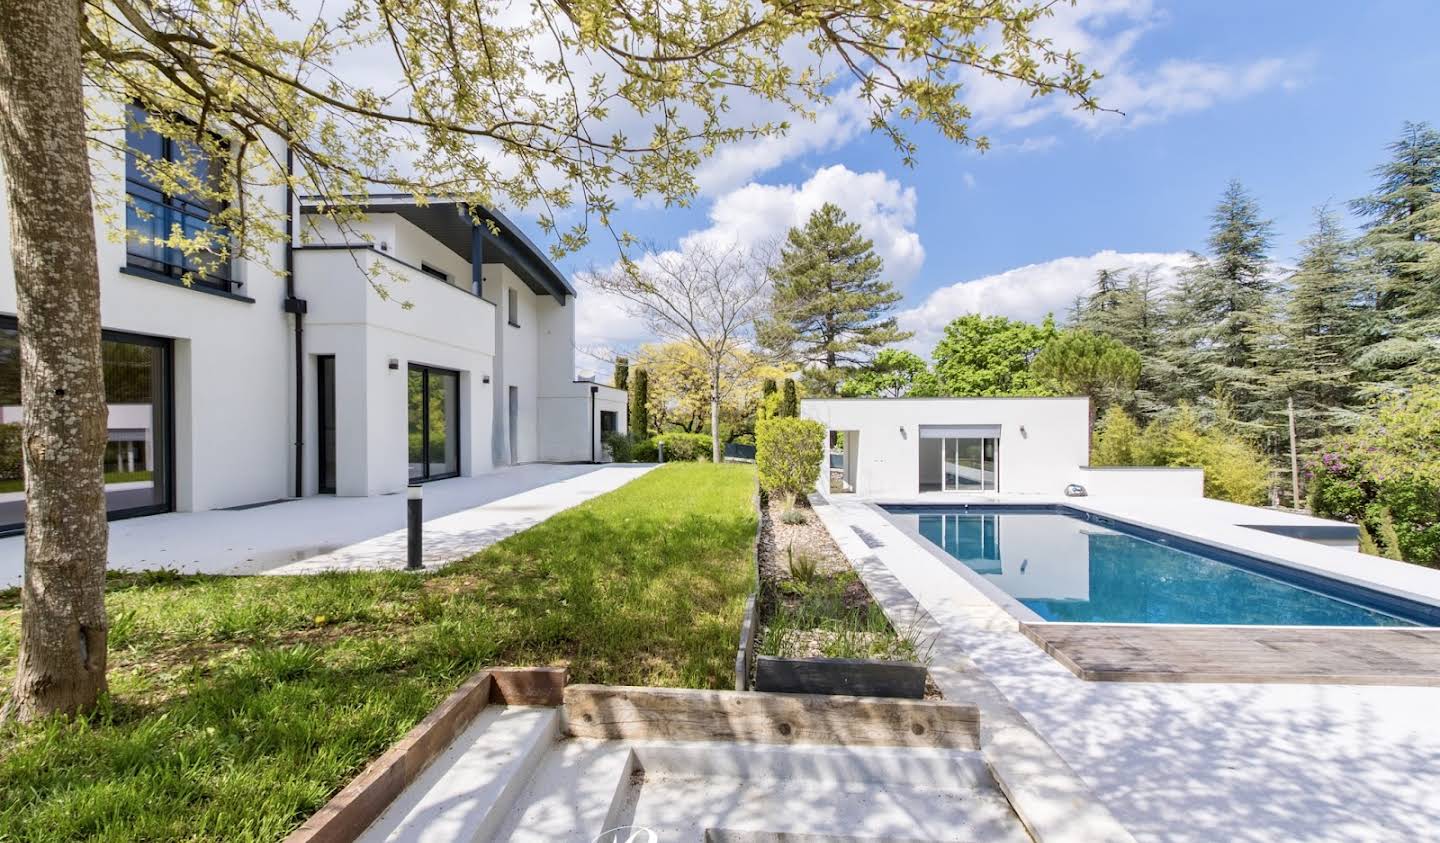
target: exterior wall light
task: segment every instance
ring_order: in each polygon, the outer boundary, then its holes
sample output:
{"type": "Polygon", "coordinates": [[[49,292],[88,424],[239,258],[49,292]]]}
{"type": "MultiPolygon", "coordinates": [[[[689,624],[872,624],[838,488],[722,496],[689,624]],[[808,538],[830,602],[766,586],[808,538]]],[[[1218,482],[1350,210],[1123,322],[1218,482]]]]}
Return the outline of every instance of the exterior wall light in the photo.
{"type": "Polygon", "coordinates": [[[388,368],[391,370],[399,370],[399,362],[398,358],[389,358],[388,363],[388,368]]]}
{"type": "Polygon", "coordinates": [[[1019,426],[1019,432],[1022,438],[1028,438],[1028,434],[1025,426],[1023,424],[1019,426]]]}

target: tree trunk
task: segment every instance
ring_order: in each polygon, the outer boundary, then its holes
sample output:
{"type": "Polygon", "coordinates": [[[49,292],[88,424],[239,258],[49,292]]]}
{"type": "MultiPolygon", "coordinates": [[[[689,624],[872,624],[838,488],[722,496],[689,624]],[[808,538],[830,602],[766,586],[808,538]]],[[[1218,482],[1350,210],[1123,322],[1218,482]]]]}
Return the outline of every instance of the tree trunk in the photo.
{"type": "Polygon", "coordinates": [[[82,6],[77,0],[0,0],[0,164],[4,168],[18,306],[22,404],[24,409],[23,462],[26,489],[25,560],[19,652],[13,691],[2,715],[26,720],[55,713],[74,714],[92,707],[105,689],[107,626],[103,592],[108,533],[102,467],[106,437],[106,404],[103,385],[97,256],[83,100],[80,37],[82,6]]]}
{"type": "Polygon", "coordinates": [[[720,438],[719,416],[720,402],[720,362],[715,361],[711,375],[711,387],[710,404],[712,448],[712,461],[717,464],[722,462],[722,448],[720,438]]]}

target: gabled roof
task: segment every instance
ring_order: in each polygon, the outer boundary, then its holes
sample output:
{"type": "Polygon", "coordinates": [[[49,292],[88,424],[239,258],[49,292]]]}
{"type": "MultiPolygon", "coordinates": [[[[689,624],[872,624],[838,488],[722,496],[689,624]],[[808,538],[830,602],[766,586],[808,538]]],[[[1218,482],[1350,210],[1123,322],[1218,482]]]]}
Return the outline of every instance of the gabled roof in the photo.
{"type": "MultiPolygon", "coordinates": [[[[367,214],[393,213],[416,225],[465,260],[470,261],[472,236],[477,230],[481,237],[485,263],[502,263],[516,274],[537,295],[551,294],[564,304],[567,296],[577,295],[575,289],[561,271],[551,263],[542,250],[514,223],[498,211],[483,208],[478,215],[482,220],[494,221],[496,232],[486,224],[473,225],[467,203],[444,200],[419,205],[410,194],[370,194],[362,198],[358,208],[367,214]]],[[[317,213],[327,204],[324,196],[305,196],[300,199],[302,213],[317,213]]]]}

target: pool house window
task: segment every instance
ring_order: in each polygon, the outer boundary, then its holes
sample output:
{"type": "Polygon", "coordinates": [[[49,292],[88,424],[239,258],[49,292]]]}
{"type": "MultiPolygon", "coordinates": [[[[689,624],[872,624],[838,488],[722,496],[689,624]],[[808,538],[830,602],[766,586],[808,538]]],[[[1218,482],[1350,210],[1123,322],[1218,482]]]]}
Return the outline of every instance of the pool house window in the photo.
{"type": "Polygon", "coordinates": [[[942,491],[989,492],[998,491],[998,458],[1000,435],[1000,426],[974,425],[952,426],[920,426],[919,461],[920,492],[942,491]]]}
{"type": "Polygon", "coordinates": [[[167,138],[149,127],[146,110],[132,103],[127,110],[126,195],[127,269],[180,282],[188,272],[194,284],[230,292],[239,284],[233,280],[228,259],[212,252],[188,253],[163,243],[178,229],[186,239],[198,240],[208,233],[223,241],[225,234],[214,218],[226,208],[225,203],[193,191],[169,192],[158,183],[155,173],[166,168],[189,170],[197,184],[218,185],[224,169],[197,142],[167,138]]]}

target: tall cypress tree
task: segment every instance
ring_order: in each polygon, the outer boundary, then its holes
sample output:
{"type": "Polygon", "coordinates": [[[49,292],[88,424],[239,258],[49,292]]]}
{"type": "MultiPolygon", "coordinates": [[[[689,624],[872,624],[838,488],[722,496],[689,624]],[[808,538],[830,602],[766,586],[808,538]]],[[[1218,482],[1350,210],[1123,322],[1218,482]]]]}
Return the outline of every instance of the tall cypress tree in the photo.
{"type": "Polygon", "coordinates": [[[628,388],[629,365],[628,357],[617,357],[614,365],[613,382],[614,387],[622,390],[628,388]]]}
{"type": "Polygon", "coordinates": [[[649,435],[649,415],[648,402],[649,398],[648,373],[644,368],[636,370],[633,374],[633,383],[629,393],[629,432],[638,437],[644,437],[649,435]]]}
{"type": "Polygon", "coordinates": [[[1374,192],[1351,203],[1354,210],[1367,219],[1360,246],[1379,276],[1376,304],[1382,319],[1380,334],[1359,360],[1375,380],[1410,384],[1440,373],[1440,364],[1434,360],[1433,344],[1440,336],[1440,132],[1425,123],[1405,123],[1401,138],[1389,145],[1392,158],[1373,172],[1379,181],[1374,192]]]}
{"type": "Polygon", "coordinates": [[[803,366],[809,393],[821,395],[835,395],[848,370],[866,364],[880,348],[909,338],[912,334],[899,330],[892,310],[902,297],[889,282],[882,280],[883,261],[874,251],[872,241],[860,235],[860,225],[848,221],[843,210],[828,202],[811,215],[804,227],[792,228],[771,272],[774,290],[772,315],[759,324],[757,331],[761,344],[803,366]]]}

